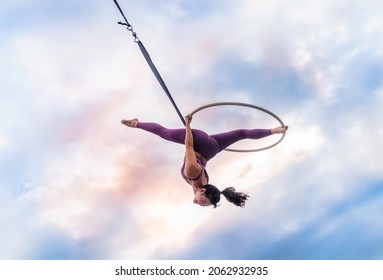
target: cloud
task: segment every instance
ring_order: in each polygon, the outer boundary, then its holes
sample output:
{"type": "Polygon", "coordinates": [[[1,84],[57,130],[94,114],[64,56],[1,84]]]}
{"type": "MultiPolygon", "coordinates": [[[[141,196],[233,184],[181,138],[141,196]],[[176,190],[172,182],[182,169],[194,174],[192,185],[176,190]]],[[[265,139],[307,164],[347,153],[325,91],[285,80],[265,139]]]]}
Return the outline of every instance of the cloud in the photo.
{"type": "MultiPolygon", "coordinates": [[[[121,17],[112,4],[92,2],[91,8],[71,1],[57,9],[44,0],[24,7],[30,23],[25,28],[11,20],[23,1],[0,4],[9,15],[0,24],[6,39],[0,48],[3,62],[0,66],[1,95],[0,114],[5,121],[0,129],[1,200],[2,210],[1,258],[147,259],[166,258],[340,258],[381,258],[381,249],[373,244],[380,241],[379,212],[381,193],[377,190],[382,180],[381,148],[383,132],[375,121],[382,119],[382,64],[380,16],[383,6],[375,1],[351,1],[307,3],[296,1],[286,4],[281,1],[226,1],[218,5],[211,3],[162,2],[142,1],[126,4],[127,15],[150,53],[182,112],[186,113],[203,104],[227,99],[258,104],[277,113],[290,128],[284,142],[267,152],[248,154],[221,153],[208,164],[210,178],[219,188],[231,185],[252,195],[245,209],[238,209],[224,200],[218,209],[204,209],[192,204],[192,190],[179,178],[184,148],[141,131],[121,126],[120,119],[138,117],[143,121],[157,121],[168,127],[180,127],[181,123],[127,31],[116,23],[121,17]],[[364,239],[348,238],[351,232],[357,232],[364,239]],[[354,250],[346,250],[352,243],[354,250]]],[[[251,110],[223,108],[198,113],[192,125],[211,131],[237,128],[238,124],[249,126],[273,126],[273,121],[251,110]]]]}

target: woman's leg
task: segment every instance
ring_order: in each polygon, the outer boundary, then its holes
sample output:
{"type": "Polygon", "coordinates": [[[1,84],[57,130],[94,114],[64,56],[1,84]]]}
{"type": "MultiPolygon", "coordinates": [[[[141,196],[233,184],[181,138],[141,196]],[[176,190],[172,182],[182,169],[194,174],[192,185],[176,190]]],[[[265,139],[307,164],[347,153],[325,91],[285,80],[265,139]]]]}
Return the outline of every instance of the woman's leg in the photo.
{"type": "Polygon", "coordinates": [[[263,138],[269,136],[273,134],[271,129],[237,129],[239,130],[235,130],[223,133],[212,135],[210,136],[216,140],[220,148],[220,151],[241,140],[248,139],[258,139],[263,138]]]}
{"type": "MultiPolygon", "coordinates": [[[[161,125],[156,123],[146,122],[138,122],[136,127],[143,130],[150,132],[168,141],[169,141],[181,144],[185,144],[185,129],[170,129],[166,128],[161,125]]],[[[207,160],[208,160],[215,156],[219,151],[219,146],[216,141],[206,133],[200,130],[196,129],[192,129],[193,138],[194,150],[199,153],[207,160]]]]}
{"type": "Polygon", "coordinates": [[[138,128],[154,134],[168,141],[175,142],[175,143],[184,144],[185,138],[185,129],[168,129],[157,123],[147,122],[138,122],[136,127],[138,128]]]}

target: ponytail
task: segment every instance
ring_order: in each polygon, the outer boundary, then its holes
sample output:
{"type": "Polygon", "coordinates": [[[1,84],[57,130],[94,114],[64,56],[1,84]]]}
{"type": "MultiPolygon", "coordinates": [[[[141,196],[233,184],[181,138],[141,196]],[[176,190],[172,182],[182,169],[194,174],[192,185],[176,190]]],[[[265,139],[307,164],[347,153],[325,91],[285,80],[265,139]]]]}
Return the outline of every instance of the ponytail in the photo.
{"type": "Polygon", "coordinates": [[[222,193],[228,201],[236,205],[236,206],[243,207],[241,208],[245,207],[245,202],[248,198],[250,196],[242,192],[237,192],[234,187],[228,187],[223,190],[222,193]]]}
{"type": "Polygon", "coordinates": [[[245,202],[248,198],[250,196],[242,192],[237,192],[234,187],[230,187],[226,188],[221,192],[219,189],[212,185],[208,184],[202,187],[206,189],[204,194],[206,198],[208,198],[212,205],[216,208],[217,204],[220,200],[220,194],[224,195],[227,200],[237,206],[241,207],[245,207],[245,202]]]}

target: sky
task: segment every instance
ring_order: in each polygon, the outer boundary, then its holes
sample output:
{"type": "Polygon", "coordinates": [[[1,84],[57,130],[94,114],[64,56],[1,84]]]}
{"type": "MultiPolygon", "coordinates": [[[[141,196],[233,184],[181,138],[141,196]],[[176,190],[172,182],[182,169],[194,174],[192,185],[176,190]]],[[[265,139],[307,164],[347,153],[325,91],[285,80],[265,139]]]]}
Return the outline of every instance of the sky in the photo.
{"type": "MultiPolygon", "coordinates": [[[[244,102],[263,107],[277,114],[290,127],[285,139],[273,149],[252,153],[221,152],[207,164],[210,182],[221,189],[232,186],[251,195],[245,208],[236,207],[223,199],[217,209],[194,206],[192,189],[182,179],[180,174],[184,153],[183,146],[165,141],[141,130],[122,126],[119,121],[136,117],[143,121],[153,121],[170,128],[182,127],[182,123],[147,65],[131,35],[123,26],[117,24],[122,18],[113,1],[89,1],[16,0],[0,2],[0,259],[281,259],[383,259],[383,128],[380,122],[383,118],[383,2],[379,0],[267,1],[254,0],[190,1],[119,0],[121,7],[158,68],[181,112],[185,115],[201,105],[223,101],[244,102]]],[[[217,107],[196,113],[191,126],[213,133],[239,128],[270,128],[279,124],[265,114],[249,108],[217,107]]],[[[236,143],[235,148],[257,148],[276,138],[236,143]]]]}

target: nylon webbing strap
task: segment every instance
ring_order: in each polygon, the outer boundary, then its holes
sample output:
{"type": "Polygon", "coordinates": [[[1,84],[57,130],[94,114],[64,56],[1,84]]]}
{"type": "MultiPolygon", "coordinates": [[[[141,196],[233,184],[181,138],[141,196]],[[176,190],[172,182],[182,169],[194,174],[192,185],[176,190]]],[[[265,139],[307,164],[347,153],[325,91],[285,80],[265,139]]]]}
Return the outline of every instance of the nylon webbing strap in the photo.
{"type": "Polygon", "coordinates": [[[177,106],[175,102],[166,85],[157,69],[151,59],[149,54],[145,48],[142,42],[140,40],[137,42],[142,53],[151,69],[153,73],[157,79],[160,84],[167,95],[176,111],[182,122],[185,126],[185,121],[183,116],[177,106]]]}
{"type": "Polygon", "coordinates": [[[170,100],[178,115],[184,125],[185,125],[185,121],[183,116],[177,106],[175,102],[166,85],[154,64],[151,59],[149,54],[145,48],[143,44],[138,38],[136,32],[134,32],[132,25],[129,23],[117,1],[118,0],[113,0],[124,19],[125,23],[119,22],[118,21],[119,24],[127,26],[127,29],[131,32],[135,42],[138,44],[141,51],[152,71],[155,76],[163,89],[170,100]]]}

